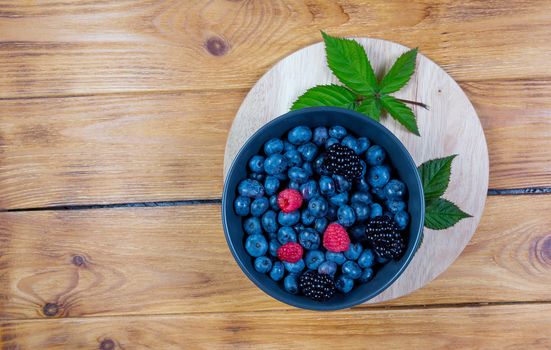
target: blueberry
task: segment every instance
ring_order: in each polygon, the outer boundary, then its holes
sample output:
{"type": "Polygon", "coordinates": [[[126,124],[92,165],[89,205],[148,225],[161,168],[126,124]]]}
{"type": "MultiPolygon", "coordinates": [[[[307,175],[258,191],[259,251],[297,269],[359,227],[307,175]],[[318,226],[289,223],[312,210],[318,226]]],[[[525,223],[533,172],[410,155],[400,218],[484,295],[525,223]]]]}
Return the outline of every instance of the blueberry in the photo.
{"type": "Polygon", "coordinates": [[[329,205],[328,212],[327,210],[326,218],[330,221],[336,221],[337,219],[337,215],[338,207],[337,207],[333,205],[329,205]]]}
{"type": "Polygon", "coordinates": [[[326,260],[329,261],[336,263],[338,265],[342,265],[347,260],[343,253],[341,252],[335,253],[337,252],[326,251],[325,256],[326,260]]]}
{"type": "Polygon", "coordinates": [[[302,210],[301,215],[301,221],[303,225],[308,226],[312,225],[316,219],[307,208],[306,208],[302,210]]]}
{"type": "MultiPolygon", "coordinates": [[[[280,154],[272,154],[265,159],[264,165],[264,169],[266,173],[270,175],[274,175],[282,173],[287,169],[288,163],[287,158],[280,154]]],[[[286,180],[283,178],[277,177],[281,180],[286,180]]]]}
{"type": "Polygon", "coordinates": [[[272,138],[264,144],[264,153],[269,156],[270,155],[278,153],[282,153],[284,149],[284,146],[283,141],[277,138],[272,138]]]}
{"type": "Polygon", "coordinates": [[[271,239],[269,243],[269,254],[274,257],[277,257],[277,250],[281,245],[278,241],[277,239],[271,239]]]}
{"type": "Polygon", "coordinates": [[[336,289],[343,293],[347,293],[351,291],[354,285],[354,281],[350,278],[345,275],[341,275],[336,279],[335,284],[336,289]]]}
{"type": "Polygon", "coordinates": [[[238,191],[241,196],[249,197],[254,198],[259,198],[263,196],[264,196],[264,187],[258,181],[250,179],[245,179],[240,182],[238,186],[238,191]]]}
{"type": "Polygon", "coordinates": [[[304,184],[303,183],[300,187],[300,191],[304,200],[309,200],[314,197],[318,195],[318,185],[316,181],[314,180],[310,180],[304,184]]]}
{"type": "Polygon", "coordinates": [[[282,279],[284,275],[285,270],[283,264],[280,262],[278,261],[273,264],[273,265],[269,275],[270,275],[271,279],[275,281],[278,281],[282,279]]]}
{"type": "Polygon", "coordinates": [[[318,146],[322,146],[326,141],[329,137],[327,128],[325,127],[320,126],[320,127],[315,128],[313,132],[313,140],[314,144],[318,146]]]}
{"type": "Polygon", "coordinates": [[[273,176],[267,176],[265,180],[264,185],[265,191],[267,195],[272,195],[276,194],[278,189],[280,185],[280,180],[273,176]]]}
{"type": "Polygon", "coordinates": [[[366,232],[366,226],[362,225],[356,225],[348,229],[350,236],[353,241],[364,241],[367,239],[366,232]]]}
{"type": "Polygon", "coordinates": [[[319,188],[322,195],[329,197],[335,195],[336,191],[336,186],[334,181],[331,177],[325,176],[321,176],[319,182],[319,188]]]}
{"type": "Polygon", "coordinates": [[[265,180],[266,175],[262,173],[250,173],[249,176],[249,178],[260,182],[265,180]]]}
{"type": "Polygon", "coordinates": [[[351,200],[350,198],[351,203],[361,202],[362,203],[368,204],[372,202],[372,199],[370,194],[365,192],[357,192],[352,195],[351,200]]]}
{"type": "Polygon", "coordinates": [[[398,180],[394,179],[391,179],[384,187],[384,193],[386,197],[387,198],[391,200],[399,200],[403,199],[406,191],[406,188],[404,183],[398,180]]]}
{"type": "Polygon", "coordinates": [[[311,162],[306,162],[302,164],[302,169],[307,173],[308,177],[310,177],[314,174],[314,170],[311,162]]]}
{"type": "Polygon", "coordinates": [[[330,127],[329,132],[329,136],[340,140],[340,139],[344,138],[347,134],[347,130],[343,127],[339,125],[334,126],[330,127]]]}
{"type": "Polygon", "coordinates": [[[344,205],[340,207],[339,208],[337,213],[338,223],[341,225],[345,227],[349,227],[353,225],[355,223],[356,219],[355,211],[350,206],[344,205]]]}
{"type": "Polygon", "coordinates": [[[300,191],[300,184],[298,182],[294,181],[290,181],[287,187],[290,189],[293,189],[298,191],[299,189],[300,191]]]}
{"type": "Polygon", "coordinates": [[[351,206],[353,209],[356,215],[356,219],[359,221],[364,221],[368,219],[369,218],[370,210],[369,205],[365,203],[361,202],[356,202],[351,204],[351,206]]]}
{"type": "Polygon", "coordinates": [[[357,261],[359,266],[362,268],[368,268],[373,266],[375,257],[374,256],[373,252],[369,249],[365,249],[360,255],[357,261]]]}
{"type": "Polygon", "coordinates": [[[271,259],[265,256],[260,256],[255,259],[254,263],[254,267],[257,272],[262,273],[266,273],[270,271],[272,267],[272,263],[271,259]]]}
{"type": "Polygon", "coordinates": [[[243,223],[243,227],[246,233],[250,235],[257,234],[262,234],[261,222],[260,221],[257,217],[248,217],[243,223]]]}
{"type": "Polygon", "coordinates": [[[370,218],[373,218],[384,215],[383,214],[383,210],[380,204],[376,203],[372,203],[371,205],[370,203],[370,218]]]}
{"type": "Polygon", "coordinates": [[[356,262],[349,260],[343,264],[342,269],[342,273],[346,275],[348,277],[352,279],[358,279],[361,275],[362,271],[361,269],[356,262]]]}
{"type": "Polygon", "coordinates": [[[312,132],[309,127],[303,126],[297,126],[289,131],[288,136],[288,141],[292,144],[297,145],[301,145],[307,143],[312,137],[312,132]]]}
{"type": "Polygon", "coordinates": [[[365,137],[361,137],[357,139],[358,146],[357,151],[358,155],[360,155],[366,151],[369,148],[370,144],[369,140],[365,137]]]}
{"type": "Polygon", "coordinates": [[[344,176],[338,175],[333,175],[332,178],[334,181],[337,192],[345,192],[350,190],[352,186],[351,182],[348,181],[344,176]]]}
{"type": "Polygon", "coordinates": [[[335,262],[329,261],[323,261],[318,268],[318,273],[321,274],[325,274],[327,275],[334,276],[337,270],[337,265],[335,262]]]}
{"type": "Polygon", "coordinates": [[[391,259],[383,257],[376,254],[375,253],[375,258],[377,262],[377,263],[381,264],[385,264],[391,259]]]}
{"type": "Polygon", "coordinates": [[[375,198],[382,201],[386,200],[385,193],[383,189],[384,188],[379,188],[375,187],[371,189],[371,193],[373,194],[375,198]]]}
{"type": "Polygon", "coordinates": [[[299,223],[293,226],[293,227],[295,231],[297,234],[301,232],[305,229],[307,228],[301,223],[299,223]]]}
{"type": "Polygon", "coordinates": [[[297,294],[299,290],[297,278],[297,275],[293,274],[288,274],[284,279],[284,289],[289,293],[293,294],[297,294]]]}
{"type": "Polygon", "coordinates": [[[279,211],[280,210],[277,199],[277,195],[274,194],[269,198],[270,208],[275,211],[279,211]]]}
{"type": "Polygon", "coordinates": [[[283,262],[283,264],[286,270],[291,273],[300,273],[305,268],[305,264],[303,259],[301,259],[295,263],[287,262],[283,262]]]}
{"type": "Polygon", "coordinates": [[[328,204],[326,200],[322,197],[321,196],[317,196],[313,198],[308,202],[308,208],[313,216],[317,218],[323,217],[327,214],[328,210],[328,204]]]}
{"type": "Polygon", "coordinates": [[[290,168],[288,172],[288,175],[290,180],[298,183],[299,184],[303,184],[307,182],[308,180],[308,176],[307,174],[302,168],[294,166],[294,167],[290,168]]]}
{"type": "Polygon", "coordinates": [[[290,226],[294,225],[298,223],[300,219],[300,212],[297,210],[287,213],[280,211],[278,214],[278,223],[283,226],[290,226]]]}
{"type": "Polygon", "coordinates": [[[265,213],[264,213],[261,219],[261,223],[263,228],[265,232],[271,233],[276,232],[278,228],[277,220],[277,215],[274,211],[270,210],[269,210],[265,213]]]}
{"type": "Polygon", "coordinates": [[[389,170],[386,166],[382,166],[378,165],[373,167],[369,169],[368,174],[368,182],[370,186],[379,188],[384,186],[385,185],[386,185],[390,178],[390,174],[389,170]]]}
{"type": "Polygon", "coordinates": [[[316,231],[320,233],[324,233],[328,225],[328,221],[327,218],[323,217],[321,218],[319,218],[315,219],[314,227],[316,231]]]}
{"type": "Polygon", "coordinates": [[[372,166],[381,165],[384,161],[386,157],[386,153],[382,147],[378,145],[374,145],[370,147],[369,147],[366,154],[366,160],[368,164],[372,166]]]}
{"type": "Polygon", "coordinates": [[[359,282],[361,283],[365,283],[371,280],[373,276],[373,270],[370,268],[366,268],[364,269],[363,269],[361,274],[359,278],[359,282]]]}
{"type": "Polygon", "coordinates": [[[367,166],[365,162],[362,160],[360,160],[360,164],[362,167],[361,178],[364,178],[367,170],[367,166]]]}
{"type": "Polygon", "coordinates": [[[316,145],[310,142],[307,143],[298,147],[297,149],[300,153],[302,157],[305,161],[313,161],[314,159],[317,155],[318,149],[316,145]]]}
{"type": "Polygon", "coordinates": [[[364,249],[360,243],[354,243],[350,245],[348,250],[344,252],[345,257],[350,260],[357,260],[364,249]]]}
{"type": "Polygon", "coordinates": [[[318,249],[320,244],[320,237],[319,235],[314,229],[310,228],[305,228],[299,235],[299,242],[304,248],[309,250],[312,249],[318,249]]]}
{"type": "Polygon", "coordinates": [[[296,146],[292,144],[287,141],[283,141],[284,147],[284,152],[286,152],[290,150],[296,150],[297,148],[296,146]]]}
{"type": "Polygon", "coordinates": [[[306,252],[305,261],[306,259],[306,266],[310,269],[314,270],[319,268],[318,267],[325,261],[325,256],[323,252],[319,250],[311,250],[306,252]]]}
{"type": "Polygon", "coordinates": [[[235,199],[234,203],[234,207],[235,213],[239,216],[246,216],[249,214],[250,206],[251,201],[250,198],[243,196],[239,196],[235,199]]]}
{"type": "Polygon", "coordinates": [[[333,145],[339,143],[339,140],[335,138],[331,137],[332,138],[327,139],[325,143],[325,148],[328,149],[333,145]]]}
{"type": "MultiPolygon", "coordinates": [[[[392,214],[396,214],[398,211],[402,211],[405,210],[406,206],[405,202],[398,200],[388,200],[385,204],[388,209],[392,214]]],[[[252,211],[252,205],[251,207],[251,213],[252,211]]]]}
{"type": "Polygon", "coordinates": [[[264,157],[259,155],[255,155],[249,160],[248,165],[250,170],[255,173],[260,173],[264,171],[264,162],[265,158],[264,157]]]}
{"type": "Polygon", "coordinates": [[[285,153],[284,155],[287,160],[289,168],[290,167],[301,166],[303,162],[302,158],[300,154],[297,150],[291,150],[286,152],[285,153]]]}
{"type": "Polygon", "coordinates": [[[345,205],[347,202],[348,204],[348,192],[345,192],[338,194],[331,197],[329,200],[332,205],[339,207],[345,205]]]}
{"type": "Polygon", "coordinates": [[[270,204],[268,198],[264,197],[262,197],[254,200],[251,204],[250,209],[251,215],[258,217],[268,210],[270,204]]]}
{"type": "Polygon", "coordinates": [[[358,142],[356,138],[350,135],[346,135],[341,142],[341,144],[348,147],[353,150],[358,154],[358,142]]]}
{"type": "Polygon", "coordinates": [[[368,183],[364,176],[359,179],[356,179],[354,182],[354,187],[357,191],[362,192],[368,192],[370,188],[368,183]]]}
{"type": "Polygon", "coordinates": [[[281,181],[287,181],[288,179],[287,174],[284,170],[283,172],[277,174],[273,174],[273,176],[277,179],[281,181]]]}
{"type": "Polygon", "coordinates": [[[394,220],[396,223],[399,229],[402,230],[406,228],[409,222],[409,215],[407,212],[403,211],[398,211],[394,216],[394,220]]]}
{"type": "Polygon", "coordinates": [[[278,240],[282,245],[289,242],[297,242],[297,236],[295,231],[292,227],[285,226],[281,227],[280,227],[277,233],[277,238],[278,240]]]}
{"type": "Polygon", "coordinates": [[[326,154],[322,154],[317,158],[316,159],[313,164],[314,170],[317,174],[322,175],[331,175],[331,173],[325,168],[324,163],[326,156],[326,154]]]}
{"type": "Polygon", "coordinates": [[[268,244],[264,236],[260,234],[255,234],[247,237],[245,244],[245,248],[249,255],[253,257],[258,257],[266,254],[268,248],[268,244]]]}

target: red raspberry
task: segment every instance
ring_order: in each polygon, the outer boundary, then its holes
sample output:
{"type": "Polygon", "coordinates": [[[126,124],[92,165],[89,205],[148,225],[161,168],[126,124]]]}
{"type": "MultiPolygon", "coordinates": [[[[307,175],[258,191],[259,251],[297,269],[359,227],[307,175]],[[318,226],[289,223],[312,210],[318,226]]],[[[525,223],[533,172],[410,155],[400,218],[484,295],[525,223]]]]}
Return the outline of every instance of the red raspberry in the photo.
{"type": "Polygon", "coordinates": [[[293,242],[289,242],[277,248],[277,255],[280,260],[286,262],[295,263],[299,261],[302,257],[303,253],[303,249],[301,245],[297,243],[293,242]]]}
{"type": "Polygon", "coordinates": [[[323,246],[328,250],[332,252],[342,252],[348,250],[350,243],[350,239],[348,234],[346,230],[340,225],[336,223],[331,223],[326,229],[323,236],[323,246]]]}
{"type": "Polygon", "coordinates": [[[302,206],[303,198],[300,192],[296,190],[292,189],[286,189],[281,192],[278,195],[277,201],[278,205],[283,212],[288,213],[292,212],[298,209],[302,206]]]}

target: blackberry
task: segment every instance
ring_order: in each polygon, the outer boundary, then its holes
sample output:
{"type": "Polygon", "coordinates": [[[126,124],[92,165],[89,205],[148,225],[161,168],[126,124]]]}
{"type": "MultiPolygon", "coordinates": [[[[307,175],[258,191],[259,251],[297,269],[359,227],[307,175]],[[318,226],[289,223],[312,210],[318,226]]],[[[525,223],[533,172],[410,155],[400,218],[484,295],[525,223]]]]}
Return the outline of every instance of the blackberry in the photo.
{"type": "Polygon", "coordinates": [[[361,176],[363,168],[360,162],[360,159],[353,149],[340,144],[333,144],[328,148],[324,166],[328,171],[334,174],[340,175],[351,181],[361,176]]]}
{"type": "Polygon", "coordinates": [[[335,287],[333,279],[327,275],[323,274],[319,274],[316,270],[312,270],[304,273],[300,276],[299,281],[299,286],[302,294],[316,301],[325,301],[331,298],[335,292],[335,287]]]}
{"type": "Polygon", "coordinates": [[[386,215],[373,218],[367,225],[365,230],[366,234],[366,239],[378,255],[385,258],[397,258],[401,256],[405,249],[405,245],[404,240],[398,229],[398,228],[394,221],[386,215]]]}

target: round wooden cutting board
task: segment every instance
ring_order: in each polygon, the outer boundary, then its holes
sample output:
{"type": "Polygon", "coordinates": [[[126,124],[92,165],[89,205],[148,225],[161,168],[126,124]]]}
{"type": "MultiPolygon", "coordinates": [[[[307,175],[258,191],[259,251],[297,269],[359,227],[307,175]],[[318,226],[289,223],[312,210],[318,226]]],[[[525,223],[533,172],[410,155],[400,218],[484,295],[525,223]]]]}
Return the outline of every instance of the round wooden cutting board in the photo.
{"type": "MultiPolygon", "coordinates": [[[[423,55],[419,53],[415,73],[406,87],[393,96],[400,98],[422,102],[430,106],[430,111],[413,105],[422,137],[414,136],[388,116],[382,118],[384,123],[404,144],[418,165],[428,160],[453,154],[458,154],[453,163],[451,183],[444,197],[453,201],[474,217],[463,220],[450,229],[439,231],[425,229],[424,242],[408,267],[395,283],[369,303],[381,302],[406,295],[427,284],[450,266],[462,251],[473,235],[483,212],[488,187],[489,167],[487,146],[482,128],[475,110],[465,94],[456,82],[441,68],[423,55]]],[[[244,100],[236,116],[228,136],[224,162],[224,178],[239,149],[250,136],[265,123],[289,111],[294,100],[309,88],[319,84],[338,83],[326,64],[323,42],[299,50],[277,63],[255,84],[244,100]]],[[[366,38],[356,38],[366,51],[376,73],[379,77],[386,73],[398,56],[409,49],[399,44],[382,40],[366,38]]]]}

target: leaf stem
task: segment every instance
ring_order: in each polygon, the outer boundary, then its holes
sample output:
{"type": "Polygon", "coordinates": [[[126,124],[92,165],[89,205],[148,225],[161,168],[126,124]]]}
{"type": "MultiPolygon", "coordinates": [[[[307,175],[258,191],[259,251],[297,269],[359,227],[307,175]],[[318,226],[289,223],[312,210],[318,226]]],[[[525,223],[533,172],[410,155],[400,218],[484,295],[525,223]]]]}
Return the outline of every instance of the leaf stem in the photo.
{"type": "Polygon", "coordinates": [[[410,104],[414,105],[419,106],[427,110],[430,110],[429,106],[421,102],[413,101],[404,99],[396,98],[399,101],[410,104]]]}

